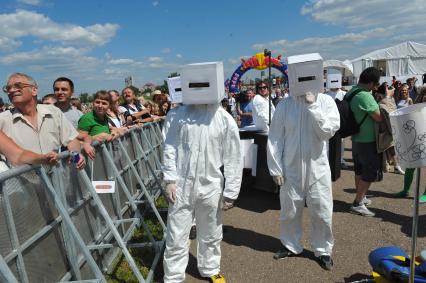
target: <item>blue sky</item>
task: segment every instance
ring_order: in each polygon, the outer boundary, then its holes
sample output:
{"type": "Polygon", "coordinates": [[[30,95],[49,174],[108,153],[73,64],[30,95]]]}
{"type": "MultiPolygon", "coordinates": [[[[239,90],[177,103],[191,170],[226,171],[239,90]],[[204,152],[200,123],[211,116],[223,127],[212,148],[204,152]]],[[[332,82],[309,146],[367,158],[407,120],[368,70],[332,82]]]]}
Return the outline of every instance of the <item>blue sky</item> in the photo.
{"type": "MultiPolygon", "coordinates": [[[[409,40],[426,43],[425,17],[426,1],[422,0],[403,1],[399,0],[291,0],[249,1],[143,0],[123,1],[101,0],[1,0],[0,13],[0,78],[3,86],[8,74],[19,71],[33,76],[39,84],[39,96],[51,92],[51,85],[54,79],[60,76],[67,76],[75,82],[75,93],[92,93],[100,89],[123,89],[125,76],[132,75],[136,86],[140,87],[147,82],[161,83],[171,72],[179,71],[181,64],[209,61],[224,61],[225,73],[228,77],[239,64],[242,57],[249,57],[266,48],[272,50],[273,54],[286,56],[318,51],[325,59],[352,59],[370,51],[409,40]]],[[[250,71],[247,76],[259,76],[258,72],[250,71]]]]}

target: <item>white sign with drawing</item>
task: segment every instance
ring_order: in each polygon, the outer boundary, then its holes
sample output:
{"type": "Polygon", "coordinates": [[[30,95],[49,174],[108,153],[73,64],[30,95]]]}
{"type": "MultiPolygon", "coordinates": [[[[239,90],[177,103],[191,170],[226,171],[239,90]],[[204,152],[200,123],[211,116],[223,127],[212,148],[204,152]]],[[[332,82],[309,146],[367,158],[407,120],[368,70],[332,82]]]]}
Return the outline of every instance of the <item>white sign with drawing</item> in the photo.
{"type": "Polygon", "coordinates": [[[390,122],[391,122],[393,138],[395,143],[395,150],[401,165],[405,168],[417,168],[426,167],[426,103],[420,103],[396,110],[396,111],[390,113],[390,122]]]}

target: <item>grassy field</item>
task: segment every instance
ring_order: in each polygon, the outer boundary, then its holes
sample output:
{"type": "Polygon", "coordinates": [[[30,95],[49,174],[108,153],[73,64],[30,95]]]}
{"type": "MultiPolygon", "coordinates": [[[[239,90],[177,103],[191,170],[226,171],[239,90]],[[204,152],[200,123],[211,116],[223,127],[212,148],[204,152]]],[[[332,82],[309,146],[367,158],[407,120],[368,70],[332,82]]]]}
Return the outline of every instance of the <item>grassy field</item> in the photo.
{"type": "MultiPolygon", "coordinates": [[[[127,261],[123,255],[122,255],[117,258],[111,273],[105,275],[106,276],[108,283],[137,283],[139,282],[133,273],[127,261]]],[[[146,278],[155,255],[155,253],[152,248],[130,248],[129,250],[133,257],[142,275],[146,278]]],[[[162,240],[163,236],[163,230],[157,219],[154,216],[144,219],[155,240],[158,241],[162,240]]],[[[146,231],[145,232],[140,226],[134,233],[130,242],[137,243],[149,242],[146,231]]],[[[154,275],[154,282],[158,282],[162,277],[162,270],[161,259],[160,262],[157,266],[154,275]]],[[[156,204],[157,208],[167,208],[167,203],[163,196],[162,196],[157,199],[156,204]]]]}

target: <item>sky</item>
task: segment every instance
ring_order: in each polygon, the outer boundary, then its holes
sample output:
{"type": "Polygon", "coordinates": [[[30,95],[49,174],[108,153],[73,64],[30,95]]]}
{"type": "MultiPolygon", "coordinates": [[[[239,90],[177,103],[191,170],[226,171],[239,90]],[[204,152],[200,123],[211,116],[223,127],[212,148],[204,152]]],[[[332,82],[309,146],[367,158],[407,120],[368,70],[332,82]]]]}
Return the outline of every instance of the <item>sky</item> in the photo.
{"type": "MultiPolygon", "coordinates": [[[[160,0],[128,0],[124,1],[100,0],[0,0],[0,71],[1,85],[5,84],[8,75],[15,72],[23,72],[33,77],[39,85],[39,97],[52,92],[52,83],[57,77],[66,76],[75,82],[75,94],[86,93],[91,94],[101,89],[123,89],[125,77],[132,76],[135,87],[140,87],[149,81],[159,85],[171,72],[179,72],[182,65],[199,62],[223,61],[226,78],[241,64],[240,59],[250,57],[266,48],[272,51],[272,56],[286,56],[315,52],[319,52],[324,59],[353,59],[374,50],[394,45],[408,40],[426,44],[426,16],[426,0],[296,0],[240,1],[160,0]]],[[[259,77],[260,71],[249,71],[246,76],[259,77]]]]}

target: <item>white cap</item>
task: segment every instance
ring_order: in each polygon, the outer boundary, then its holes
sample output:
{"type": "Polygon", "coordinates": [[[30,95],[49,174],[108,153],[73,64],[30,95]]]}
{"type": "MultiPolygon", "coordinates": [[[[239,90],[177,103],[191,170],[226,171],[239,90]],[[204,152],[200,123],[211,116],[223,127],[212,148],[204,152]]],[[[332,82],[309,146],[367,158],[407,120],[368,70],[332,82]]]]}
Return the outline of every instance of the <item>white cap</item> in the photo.
{"type": "Polygon", "coordinates": [[[223,62],[207,62],[205,63],[201,63],[186,65],[182,68],[181,73],[182,95],[182,104],[218,104],[225,96],[224,77],[223,62]]]}
{"type": "Polygon", "coordinates": [[[323,79],[323,60],[319,53],[312,53],[310,54],[306,54],[294,56],[287,57],[288,69],[288,75],[289,89],[290,95],[294,96],[298,96],[305,95],[308,91],[315,94],[322,93],[324,88],[323,79]]]}
{"type": "Polygon", "coordinates": [[[182,98],[181,79],[179,75],[178,77],[176,77],[168,78],[167,81],[170,97],[172,103],[182,103],[182,98]]]}
{"type": "Polygon", "coordinates": [[[339,73],[335,74],[328,74],[327,76],[327,80],[326,87],[329,89],[334,89],[341,88],[342,86],[342,75],[339,73]]]}

